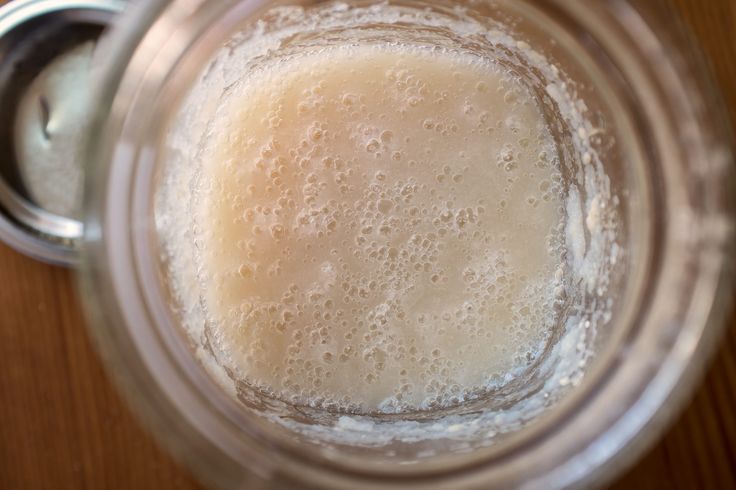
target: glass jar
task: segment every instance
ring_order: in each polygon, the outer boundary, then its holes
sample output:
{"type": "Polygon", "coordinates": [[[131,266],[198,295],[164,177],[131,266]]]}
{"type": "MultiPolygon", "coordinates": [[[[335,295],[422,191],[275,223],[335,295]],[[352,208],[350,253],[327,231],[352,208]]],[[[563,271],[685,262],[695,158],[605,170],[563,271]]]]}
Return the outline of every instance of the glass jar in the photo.
{"type": "Polygon", "coordinates": [[[107,42],[109,65],[101,87],[86,190],[85,255],[82,285],[92,319],[91,328],[111,369],[144,420],[164,444],[206,482],[221,487],[276,488],[507,488],[556,488],[605,482],[651,444],[690,393],[717,339],[731,293],[731,237],[733,222],[733,163],[723,109],[697,57],[653,2],[603,1],[354,1],[337,5],[319,1],[239,1],[178,0],[133,6],[107,42]],[[575,188],[586,250],[597,248],[604,258],[605,278],[581,289],[565,306],[545,356],[555,361],[547,369],[542,361],[516,384],[465,405],[416,413],[358,415],[288,404],[232,383],[206,356],[207,347],[187,333],[181,311],[189,306],[173,292],[157,221],[156,200],[176,146],[177,127],[201,136],[215,113],[211,99],[191,99],[209,73],[221,73],[221,84],[205,87],[215,102],[239,74],[230,70],[241,46],[268,40],[239,62],[245,70],[267,57],[282,57],[327,44],[399,41],[430,47],[440,45],[494,56],[530,84],[554,129],[568,194],[575,188]],[[610,212],[602,239],[593,236],[597,213],[610,212]],[[379,17],[392,8],[394,16],[379,17]]]}

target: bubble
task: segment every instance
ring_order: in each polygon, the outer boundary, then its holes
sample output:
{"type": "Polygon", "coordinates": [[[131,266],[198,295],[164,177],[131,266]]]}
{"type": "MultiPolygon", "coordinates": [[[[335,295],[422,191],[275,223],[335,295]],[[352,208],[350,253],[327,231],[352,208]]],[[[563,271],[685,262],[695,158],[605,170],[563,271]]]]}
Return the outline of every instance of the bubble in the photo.
{"type": "Polygon", "coordinates": [[[508,104],[514,104],[518,102],[519,98],[518,94],[514,91],[510,90],[505,93],[504,97],[504,101],[508,104]]]}
{"type": "Polygon", "coordinates": [[[285,237],[286,232],[284,227],[280,224],[275,224],[271,226],[270,230],[272,238],[276,240],[280,240],[285,237]]]}
{"type": "Polygon", "coordinates": [[[373,139],[371,140],[370,140],[366,146],[366,151],[369,153],[375,153],[379,150],[380,146],[380,144],[377,140],[373,139]]]}
{"type": "Polygon", "coordinates": [[[393,208],[393,203],[391,200],[387,199],[382,199],[378,201],[377,205],[377,209],[383,214],[388,214],[393,208]]]}

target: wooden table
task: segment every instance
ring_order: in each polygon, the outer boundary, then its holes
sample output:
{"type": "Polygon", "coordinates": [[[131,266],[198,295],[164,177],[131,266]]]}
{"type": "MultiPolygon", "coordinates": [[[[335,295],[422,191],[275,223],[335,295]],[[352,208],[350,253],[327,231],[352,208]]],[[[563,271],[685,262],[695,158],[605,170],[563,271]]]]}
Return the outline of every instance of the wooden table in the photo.
{"type": "MultiPolygon", "coordinates": [[[[36,263],[0,245],[0,455],[0,489],[54,489],[77,488],[110,489],[192,489],[200,487],[187,472],[172,461],[139,426],[110,384],[88,339],[71,275],[68,271],[36,263]]],[[[706,378],[690,405],[657,446],[612,487],[621,489],[689,488],[736,488],[736,320],[732,322],[706,378]]],[[[681,11],[704,47],[723,90],[734,121],[736,117],[736,0],[671,0],[681,11]]]]}

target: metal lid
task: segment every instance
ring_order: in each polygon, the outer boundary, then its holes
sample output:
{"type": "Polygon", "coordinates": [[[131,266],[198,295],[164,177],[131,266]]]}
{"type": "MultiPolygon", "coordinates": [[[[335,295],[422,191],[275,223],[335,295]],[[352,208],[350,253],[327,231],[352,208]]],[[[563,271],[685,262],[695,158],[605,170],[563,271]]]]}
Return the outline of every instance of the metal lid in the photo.
{"type": "MultiPolygon", "coordinates": [[[[70,148],[66,142],[70,134],[79,129],[80,135],[88,130],[83,123],[75,124],[74,118],[54,118],[57,107],[42,93],[30,103],[38,105],[31,108],[47,123],[53,119],[57,126],[62,126],[55,141],[42,127],[43,135],[47,140],[39,143],[40,152],[46,151],[49,155],[33,154],[34,147],[24,145],[25,139],[18,138],[19,124],[26,124],[19,115],[24,109],[25,100],[38,94],[25,95],[48,67],[65,54],[86,42],[97,40],[125,4],[123,0],[14,0],[0,8],[0,113],[7,116],[0,119],[0,240],[17,250],[36,259],[55,264],[68,266],[75,265],[79,258],[79,247],[83,233],[83,225],[79,218],[81,210],[72,213],[70,204],[51,210],[48,201],[42,198],[44,190],[73,194],[79,182],[64,181],[52,172],[46,172],[50,159],[35,171],[35,181],[41,180],[44,185],[33,190],[22,165],[28,165],[29,147],[31,159],[42,160],[48,156],[62,164],[75,165],[82,173],[79,148],[70,148]],[[60,144],[65,151],[57,151],[60,144]]],[[[89,90],[80,90],[80,96],[89,97],[89,90]]]]}

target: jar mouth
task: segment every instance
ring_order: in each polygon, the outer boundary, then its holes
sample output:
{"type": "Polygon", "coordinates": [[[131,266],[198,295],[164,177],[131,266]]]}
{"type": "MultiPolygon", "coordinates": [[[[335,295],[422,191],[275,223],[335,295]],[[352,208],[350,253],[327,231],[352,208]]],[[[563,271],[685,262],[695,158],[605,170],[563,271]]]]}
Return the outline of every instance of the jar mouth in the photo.
{"type": "MultiPolygon", "coordinates": [[[[248,476],[332,487],[351,483],[368,487],[377,483],[442,484],[450,480],[469,488],[494,482],[500,485],[537,484],[559,487],[592,479],[602,473],[603,464],[617,457],[636,440],[651,440],[654,429],[642,430],[653,420],[664,418],[666,401],[685,396],[716,335],[727,293],[732,206],[727,200],[730,154],[724,138],[714,133],[703,116],[696,82],[667,56],[652,57],[664,50],[661,41],[630,7],[621,2],[572,8],[560,2],[541,8],[520,2],[508,8],[530,25],[545,26],[535,36],[555,38],[554,46],[574,60],[564,72],[586,80],[575,87],[580,95],[599,98],[596,124],[616,133],[618,168],[605,168],[624,183],[619,187],[626,243],[618,260],[627,261],[613,279],[616,310],[607,331],[590,341],[597,353],[578,385],[522,430],[490,447],[478,447],[407,465],[389,465],[385,457],[375,460],[328,441],[312,447],[290,434],[244,412],[193,359],[191,340],[181,335],[163,276],[151,217],[159,162],[160,135],[154,129],[168,126],[161,108],[178,107],[184,80],[192,80],[219,41],[217,32],[232,32],[244,18],[260,15],[270,2],[245,2],[230,9],[201,6],[201,11],[188,12],[175,3],[157,17],[141,10],[137,21],[149,32],[128,34],[124,68],[110,76],[103,99],[108,118],[98,135],[94,154],[105,164],[88,186],[84,285],[98,301],[96,316],[115,320],[92,324],[105,352],[122,371],[123,381],[158,433],[191,460],[198,459],[207,480],[226,485],[248,476]],[[646,51],[635,42],[636,35],[650,42],[646,51]]],[[[273,401],[258,400],[262,407],[274,410],[273,401]]],[[[311,417],[303,408],[289,417],[311,417]]]]}

